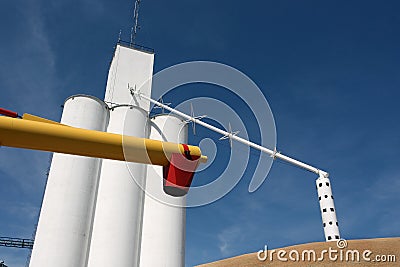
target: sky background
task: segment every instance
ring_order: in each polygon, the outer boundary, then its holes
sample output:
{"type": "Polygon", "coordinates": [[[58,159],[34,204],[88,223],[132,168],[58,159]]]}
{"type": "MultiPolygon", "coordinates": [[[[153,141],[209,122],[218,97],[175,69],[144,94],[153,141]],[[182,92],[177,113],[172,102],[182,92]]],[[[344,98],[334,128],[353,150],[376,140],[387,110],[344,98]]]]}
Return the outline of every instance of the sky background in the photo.
{"type": "MultiPolygon", "coordinates": [[[[141,30],[138,35],[137,43],[156,49],[154,72],[175,64],[195,60],[209,60],[227,64],[245,73],[258,85],[269,102],[276,121],[278,150],[328,171],[331,177],[338,219],[342,237],[352,239],[400,236],[400,156],[400,127],[398,118],[400,113],[400,30],[399,1],[341,1],[293,0],[267,1],[182,1],[143,0],[140,13],[141,30]]],[[[60,120],[64,99],[73,94],[84,93],[103,98],[109,64],[120,29],[124,40],[129,40],[133,1],[77,0],[46,1],[42,0],[2,0],[0,7],[0,107],[60,120]]],[[[187,209],[187,224],[186,265],[190,266],[259,250],[266,244],[271,248],[324,240],[323,232],[313,174],[276,161],[264,183],[254,194],[247,191],[258,153],[253,153],[249,166],[239,184],[221,200],[206,206],[187,209]]],[[[30,238],[35,228],[41,203],[49,161],[49,153],[2,148],[0,152],[0,236],[30,238]]],[[[246,115],[249,111],[237,104],[232,96],[216,93],[218,88],[204,86],[202,91],[190,86],[182,89],[182,100],[170,94],[166,102],[176,102],[196,96],[215,96],[233,106],[238,113],[246,115]]],[[[24,265],[29,251],[21,249],[0,248],[0,257],[11,267],[24,265]]],[[[220,137],[198,127],[198,135],[189,137],[193,144],[205,137],[214,138],[218,147],[218,156],[230,152],[229,143],[216,141],[220,137]]],[[[210,178],[223,168],[223,162],[216,161],[215,165],[199,174],[197,180],[210,178]]],[[[249,137],[257,142],[258,136],[249,116],[249,137]]]]}

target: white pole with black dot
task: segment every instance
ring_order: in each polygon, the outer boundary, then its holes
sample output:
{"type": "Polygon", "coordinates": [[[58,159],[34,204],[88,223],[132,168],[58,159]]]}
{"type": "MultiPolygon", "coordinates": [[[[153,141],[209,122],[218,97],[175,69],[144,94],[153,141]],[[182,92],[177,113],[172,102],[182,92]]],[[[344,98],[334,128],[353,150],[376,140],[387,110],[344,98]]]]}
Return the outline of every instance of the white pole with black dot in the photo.
{"type": "Polygon", "coordinates": [[[334,202],[334,198],[332,192],[331,185],[330,181],[328,177],[321,176],[316,180],[316,184],[318,195],[324,231],[326,241],[335,241],[340,239],[340,235],[339,231],[338,224],[334,202]]]}

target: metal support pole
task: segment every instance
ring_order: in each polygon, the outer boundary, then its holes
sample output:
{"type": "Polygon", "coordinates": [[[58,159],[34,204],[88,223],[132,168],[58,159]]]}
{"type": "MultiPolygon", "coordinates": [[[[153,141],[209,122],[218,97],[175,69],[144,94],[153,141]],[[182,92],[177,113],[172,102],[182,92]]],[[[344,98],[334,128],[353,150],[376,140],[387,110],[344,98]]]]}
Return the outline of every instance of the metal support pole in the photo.
{"type": "Polygon", "coordinates": [[[229,139],[237,141],[241,143],[249,146],[267,154],[274,158],[277,158],[309,171],[319,175],[323,177],[327,177],[330,175],[324,171],[300,161],[284,155],[279,152],[270,149],[262,146],[240,137],[235,135],[234,133],[225,131],[216,127],[206,123],[192,116],[190,116],[166,105],[150,98],[141,93],[137,90],[130,88],[131,94],[136,95],[140,98],[147,100],[152,103],[181,117],[196,124],[198,124],[202,126],[220,134],[229,138],[229,139]]]}

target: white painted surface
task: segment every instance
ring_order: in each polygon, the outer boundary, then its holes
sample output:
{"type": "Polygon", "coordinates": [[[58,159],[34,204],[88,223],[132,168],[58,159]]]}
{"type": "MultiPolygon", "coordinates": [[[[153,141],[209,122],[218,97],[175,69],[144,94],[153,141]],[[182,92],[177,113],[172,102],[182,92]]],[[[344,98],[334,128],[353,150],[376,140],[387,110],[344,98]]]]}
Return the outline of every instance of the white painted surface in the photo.
{"type": "MultiPolygon", "coordinates": [[[[103,160],[100,179],[89,257],[88,267],[96,267],[109,266],[134,267],[139,265],[141,231],[143,210],[144,193],[137,183],[144,184],[146,172],[146,165],[134,163],[129,163],[110,160],[103,160]]],[[[146,96],[151,94],[151,83],[146,84],[146,81],[151,80],[153,67],[154,55],[118,45],[109,71],[105,101],[115,104],[132,104],[136,107],[118,107],[111,111],[109,125],[107,131],[109,132],[139,137],[148,137],[148,115],[149,105],[148,101],[131,102],[132,98],[128,86],[132,87],[136,84],[146,96]]]]}
{"type": "MultiPolygon", "coordinates": [[[[173,197],[166,194],[163,190],[163,166],[148,165],[146,187],[143,224],[142,241],[140,264],[141,267],[155,266],[172,267],[183,267],[185,259],[185,242],[186,220],[186,213],[185,209],[186,197],[173,197]]],[[[174,116],[162,115],[154,117],[151,121],[151,131],[150,138],[158,140],[180,143],[187,143],[188,133],[188,127],[182,120],[174,116]]]]}
{"type": "Polygon", "coordinates": [[[324,232],[326,241],[335,241],[341,238],[340,236],[336,214],[336,210],[334,204],[334,200],[332,192],[331,185],[329,178],[321,177],[316,180],[316,184],[317,188],[320,207],[324,229],[324,232]]]}
{"type": "MultiPolygon", "coordinates": [[[[55,267],[86,266],[87,256],[93,218],[94,206],[101,163],[100,159],[54,153],[42,206],[30,263],[30,267],[55,267]]],[[[79,95],[68,98],[65,103],[61,123],[72,126],[92,130],[105,131],[109,113],[105,103],[97,98],[79,95]]]]}
{"type": "MultiPolygon", "coordinates": [[[[144,52],[123,46],[118,44],[115,50],[114,56],[109,70],[106,90],[105,101],[120,104],[129,104],[132,99],[128,85],[132,88],[139,90],[146,96],[151,96],[151,86],[153,71],[154,57],[153,53],[144,52]]],[[[137,99],[133,104],[149,112],[150,103],[148,101],[137,99]]]]}

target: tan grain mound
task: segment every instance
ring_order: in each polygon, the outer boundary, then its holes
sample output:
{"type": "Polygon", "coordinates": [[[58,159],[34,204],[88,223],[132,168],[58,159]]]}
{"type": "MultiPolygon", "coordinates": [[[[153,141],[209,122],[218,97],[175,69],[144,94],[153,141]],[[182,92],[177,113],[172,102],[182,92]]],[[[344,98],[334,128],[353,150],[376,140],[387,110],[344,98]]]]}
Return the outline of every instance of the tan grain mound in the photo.
{"type": "MultiPolygon", "coordinates": [[[[346,249],[338,249],[336,242],[320,242],[297,245],[274,250],[276,251],[273,255],[272,262],[269,257],[264,261],[259,260],[256,253],[251,253],[206,264],[199,265],[203,267],[251,267],[255,266],[272,267],[284,267],[288,266],[305,267],[330,267],[355,266],[359,267],[370,266],[391,266],[395,267],[400,266],[400,238],[381,238],[377,239],[348,240],[346,249]],[[324,253],[322,258],[320,253],[324,250],[329,250],[330,246],[332,251],[337,249],[338,253],[332,252],[332,259],[337,254],[337,260],[330,260],[328,253],[324,253]],[[281,256],[287,259],[286,263],[277,259],[277,251],[282,249],[287,253],[281,256]],[[308,259],[308,254],[303,250],[314,250],[316,255],[315,261],[312,256],[308,259]],[[296,258],[296,252],[290,251],[296,250],[299,254],[299,261],[294,261],[296,258]],[[353,254],[354,249],[358,251],[360,256],[357,262],[357,253],[353,254]],[[292,260],[288,258],[290,252],[292,253],[292,260]],[[302,254],[304,251],[304,260],[302,260],[302,254]],[[362,256],[365,251],[365,259],[362,256]],[[339,258],[342,253],[342,260],[339,258]],[[371,254],[368,253],[367,250],[371,251],[371,254]],[[346,262],[346,253],[348,260],[346,262]],[[352,257],[354,254],[354,261],[352,257]]],[[[272,252],[270,249],[268,255],[272,252]]]]}

